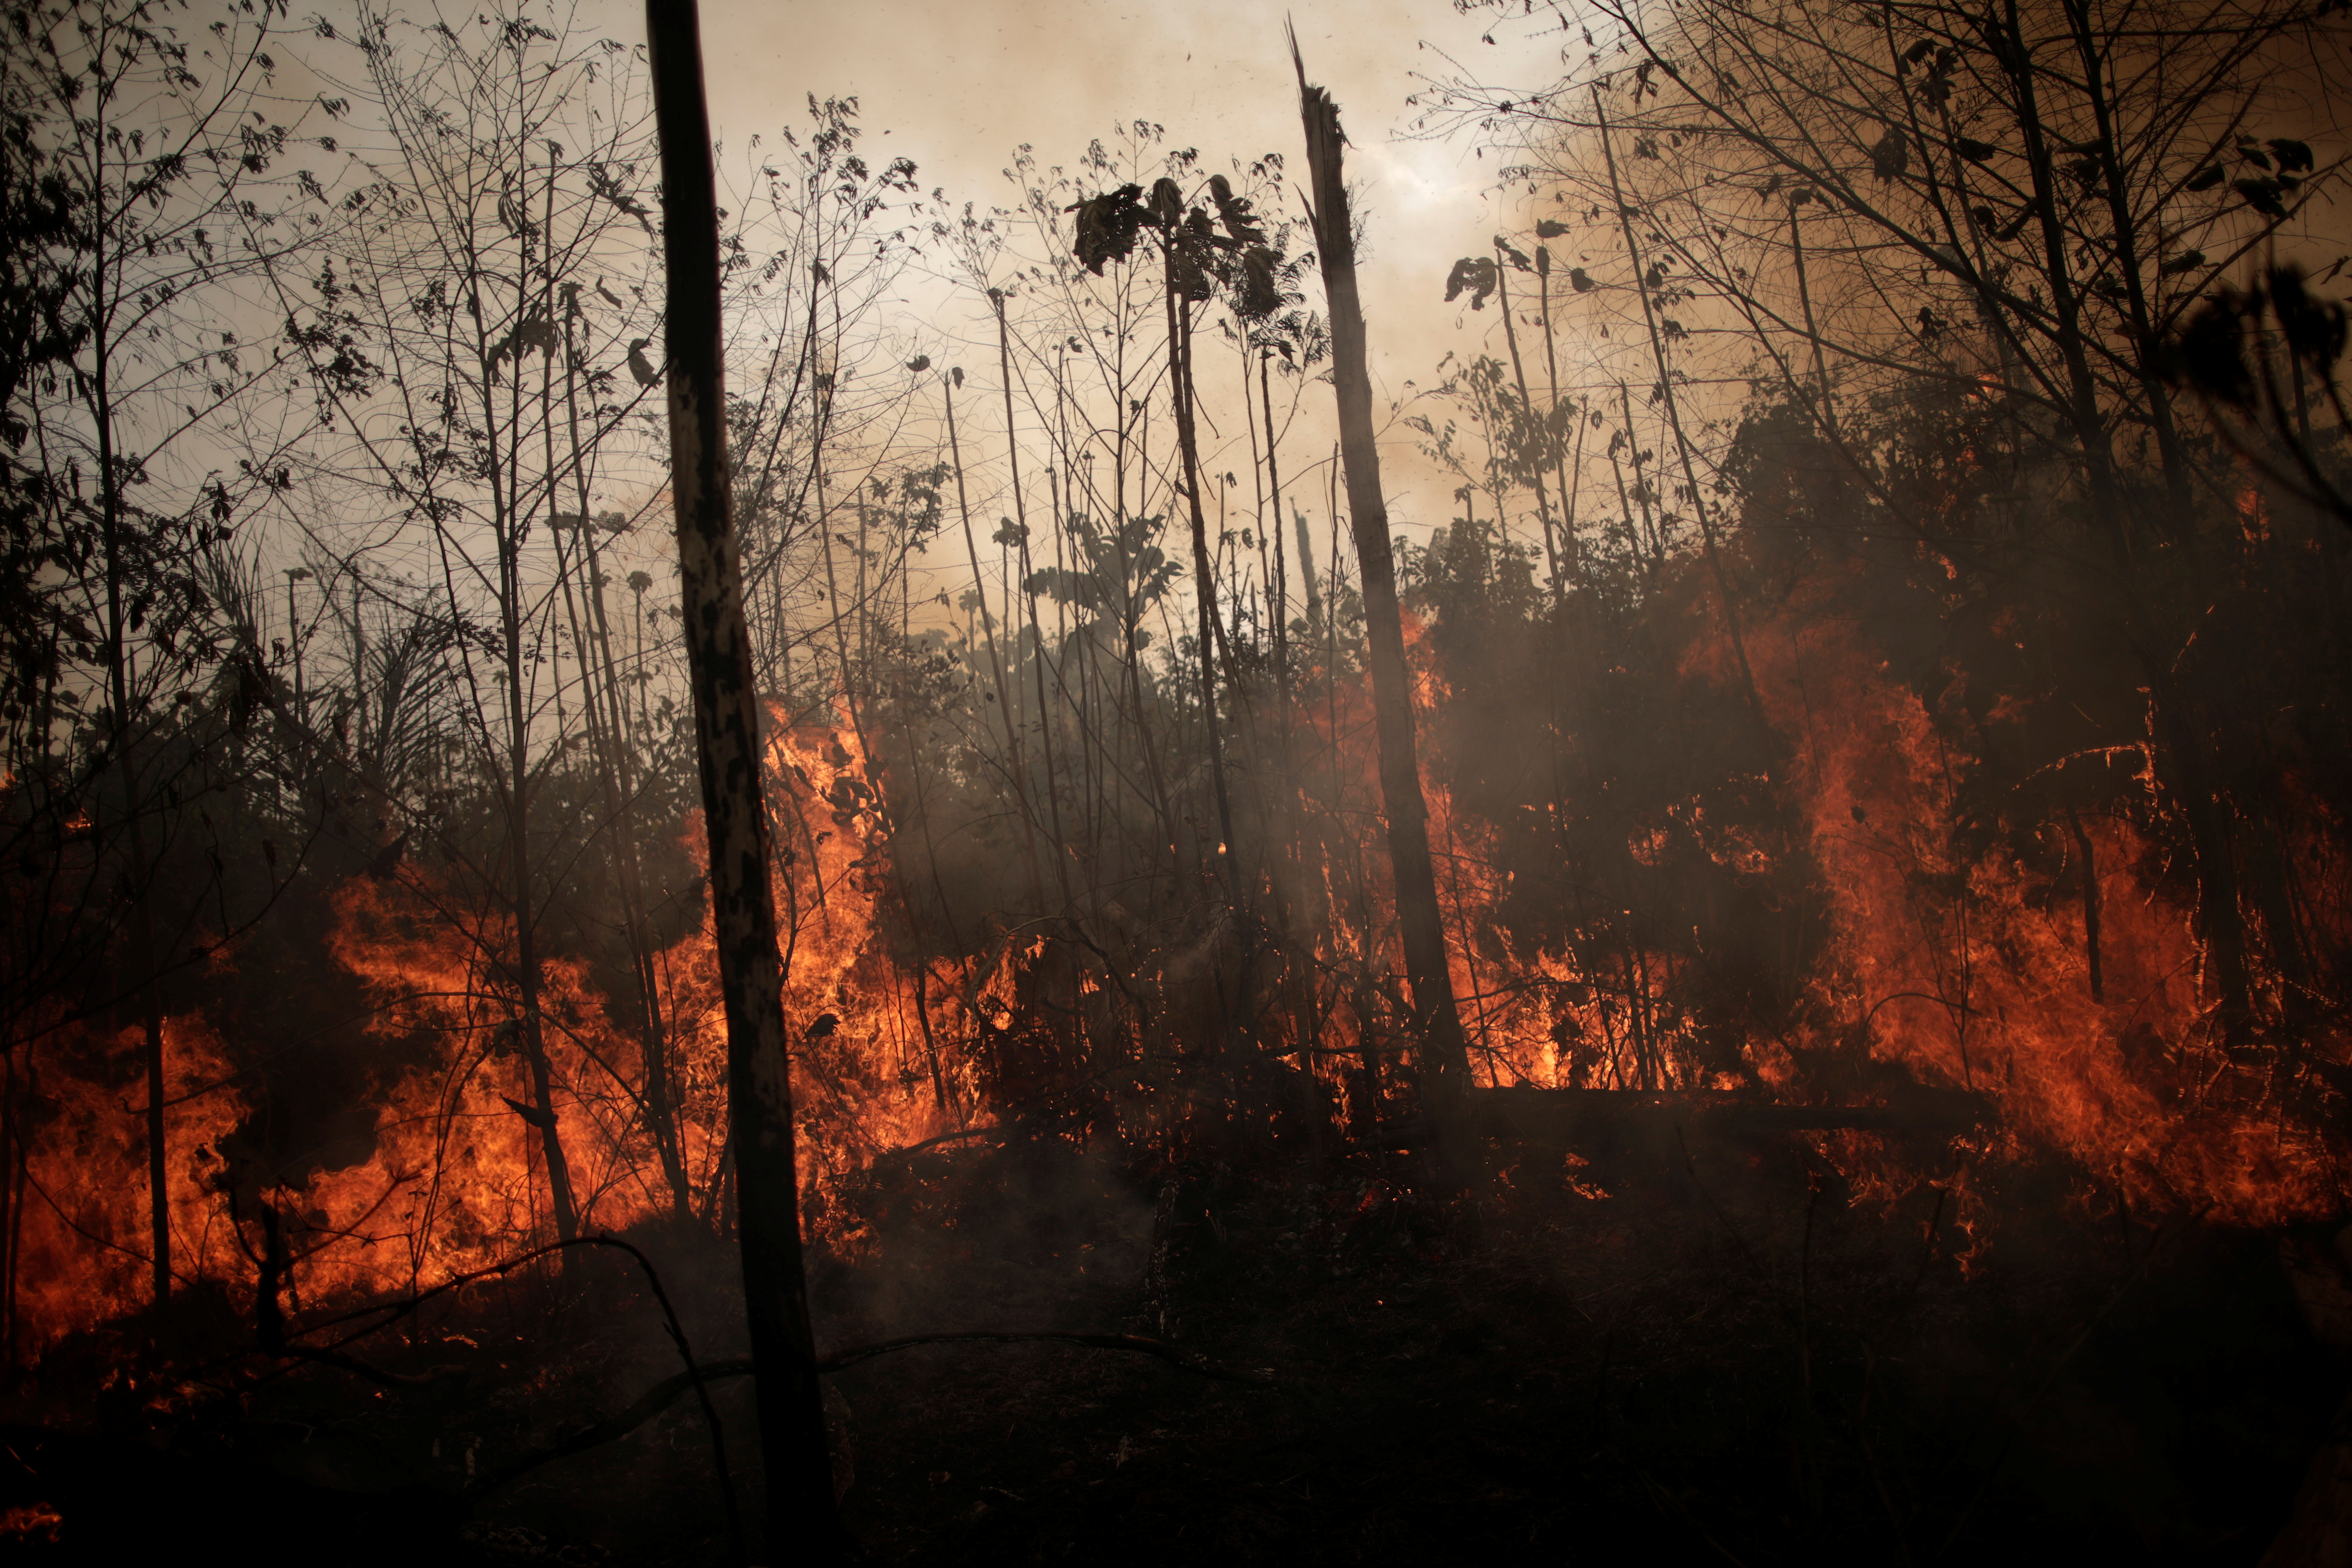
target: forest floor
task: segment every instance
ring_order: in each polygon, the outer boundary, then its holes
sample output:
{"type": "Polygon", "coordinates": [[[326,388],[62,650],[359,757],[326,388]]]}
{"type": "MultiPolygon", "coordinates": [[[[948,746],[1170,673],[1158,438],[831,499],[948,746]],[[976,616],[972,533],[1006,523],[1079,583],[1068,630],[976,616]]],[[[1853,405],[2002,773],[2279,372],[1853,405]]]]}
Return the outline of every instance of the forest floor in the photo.
{"type": "MultiPolygon", "coordinates": [[[[820,1264],[811,1281],[826,1351],[910,1333],[1000,1328],[1150,1333],[1227,1369],[1265,1369],[1269,1383],[1218,1382],[1142,1355],[1062,1344],[942,1344],[877,1358],[828,1379],[845,1522],[870,1561],[904,1563],[2141,1563],[2253,1564],[2276,1531],[2346,1384],[2352,1292],[2329,1237],[2229,1232],[2072,1198],[2062,1173],[2011,1172],[1982,1201],[1861,1202],[1788,1137],[1649,1168],[1569,1171],[1559,1153],[1518,1152],[1468,1219],[1412,1196],[1402,1159],[1360,1156],[1252,1176],[1197,1170],[1153,1193],[1059,1145],[927,1157],[870,1196],[879,1228],[862,1262],[820,1264]]],[[[6,1407],[0,1509],[47,1507],[56,1526],[18,1536],[57,1560],[122,1562],[151,1551],[228,1550],[246,1562],[713,1564],[732,1559],[708,1424],[691,1394],[619,1440],[538,1468],[462,1509],[466,1484],[632,1402],[680,1364],[636,1276],[601,1261],[552,1279],[488,1286],[352,1348],[399,1385],[313,1365],[224,1399],[187,1377],[132,1379],[107,1368],[135,1325],[52,1352],[37,1386],[6,1407]]],[[[636,1238],[655,1259],[700,1360],[741,1354],[726,1249],[658,1228],[636,1238]]],[[[755,1532],[755,1433],[744,1378],[712,1384],[736,1494],[755,1532]]]]}

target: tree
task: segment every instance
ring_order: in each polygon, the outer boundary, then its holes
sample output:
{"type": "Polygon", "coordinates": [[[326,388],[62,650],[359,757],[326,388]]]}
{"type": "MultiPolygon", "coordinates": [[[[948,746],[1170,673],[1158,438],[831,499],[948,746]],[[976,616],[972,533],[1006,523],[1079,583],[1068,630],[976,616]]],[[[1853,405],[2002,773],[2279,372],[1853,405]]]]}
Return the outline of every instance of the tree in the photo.
{"type": "Polygon", "coordinates": [[[460,32],[442,25],[409,30],[384,12],[362,11],[354,46],[393,145],[345,237],[314,277],[273,276],[289,311],[310,317],[298,340],[309,357],[325,417],[310,462],[331,504],[346,512],[331,549],[355,590],[414,603],[437,599],[457,626],[446,652],[467,701],[466,737],[498,792],[502,830],[488,860],[464,867],[499,910],[465,915],[492,989],[508,998],[526,1070],[524,1117],[538,1133],[557,1234],[572,1237],[582,1227],[541,995],[548,945],[542,816],[554,805],[564,820],[588,805],[555,788],[575,737],[588,743],[606,848],[614,859],[638,1005],[642,1061],[622,1090],[633,1100],[677,1205],[685,1205],[686,1173],[647,950],[628,804],[643,786],[604,608],[604,563],[632,524],[594,506],[645,390],[624,346],[652,309],[638,271],[652,217],[638,194],[651,156],[645,104],[619,43],[562,37],[521,8],[507,8],[460,32]],[[397,550],[413,576],[366,578],[357,563],[397,550]]]}
{"type": "MultiPolygon", "coordinates": [[[[2237,770],[2230,741],[2235,670],[2201,654],[2215,574],[2242,561],[2229,518],[2240,489],[2168,382],[2167,342],[2244,258],[2292,236],[2297,214],[2329,180],[2303,140],[2289,62],[2333,26],[2327,8],[2284,3],[2221,15],[2179,5],[2012,4],[1973,15],[1915,6],[1786,8],[1726,0],[1657,20],[1619,6],[1605,13],[1615,29],[1566,81],[1525,97],[1450,84],[1453,104],[1530,136],[1535,157],[1517,172],[1548,184],[1568,221],[1546,226],[1614,254],[1590,277],[1591,310],[1622,321],[1631,300],[1657,354],[1653,387],[1679,463],[1695,452],[1675,412],[1700,366],[1746,374],[1812,420],[1830,455],[1921,539],[2066,585],[2051,612],[2126,652],[2148,696],[2147,742],[2172,827],[2192,865],[2208,981],[2226,1032],[2253,1028],[2264,963],[2294,944],[2263,933],[2248,884],[2276,878],[2238,827],[2242,813],[2274,813],[2277,784],[2237,770]],[[1966,540],[1904,502],[1903,457],[1871,410],[1937,384],[2001,410],[1983,461],[2042,479],[2070,473],[2076,505],[2052,520],[2017,504],[1966,540]]],[[[1709,481],[1694,463],[1675,498],[1703,515],[1709,481]]]]}
{"type": "Polygon", "coordinates": [[[1354,236],[1342,163],[1343,138],[1336,105],[1326,89],[1307,86],[1294,37],[1292,53],[1299,81],[1318,247],[1328,301],[1334,371],[1351,523],[1360,563],[1380,752],[1381,783],[1424,1100],[1442,1162],[1455,1184],[1464,1178],[1468,1131],[1463,1117],[1470,1077],[1465,1043],[1453,990],[1426,827],[1427,811],[1417,764],[1411,684],[1404,657],[1387,515],[1371,421],[1370,386],[1364,357],[1365,330],[1354,272],[1354,236]]]}
{"type": "Polygon", "coordinates": [[[744,605],[724,401],[718,217],[695,5],[656,0],[646,7],[664,174],[672,475],[718,942],[728,1023],[730,1109],[741,1194],[739,1236],[761,1436],[771,1552],[778,1551],[788,1531],[817,1563],[838,1562],[845,1547],[836,1518],[802,1256],[793,1110],[766,813],[760,786],[763,761],[754,661],[744,605]]]}
{"type": "MultiPolygon", "coordinates": [[[[0,652],[5,658],[5,737],[21,808],[9,824],[19,839],[60,841],[57,824],[84,815],[126,898],[78,910],[65,931],[46,923],[46,902],[17,909],[19,938],[46,951],[16,971],[54,998],[120,935],[127,946],[114,999],[136,1005],[144,1037],[151,1288],[160,1305],[173,1281],[162,975],[178,964],[159,952],[152,884],[157,819],[179,782],[149,767],[146,742],[223,651],[205,578],[208,552],[226,539],[233,521],[288,483],[282,445],[265,437],[229,474],[205,467],[221,452],[215,442],[253,402],[286,391],[277,356],[240,340],[239,285],[318,238],[326,191],[310,171],[281,166],[308,142],[331,153],[333,138],[301,138],[305,119],[335,107],[289,102],[273,94],[278,6],[242,2],[198,28],[189,6],[146,0],[62,6],[26,0],[0,13],[0,115],[5,121],[8,270],[0,290],[13,331],[0,369],[8,595],[0,652]]],[[[33,1012],[20,994],[12,1019],[33,1012]]]]}
{"type": "Polygon", "coordinates": [[[869,626],[885,586],[869,566],[887,575],[903,564],[903,552],[862,543],[850,576],[862,587],[846,605],[824,574],[839,554],[840,512],[856,511],[868,487],[906,454],[905,427],[921,375],[891,374],[916,355],[884,309],[916,253],[912,237],[925,205],[909,160],[870,163],[861,151],[857,100],[809,100],[807,125],[749,140],[740,187],[727,192],[723,269],[730,315],[742,324],[730,342],[730,445],[741,453],[737,512],[746,552],[746,585],[763,688],[792,702],[795,680],[815,670],[823,685],[820,641],[830,643],[835,664],[868,652],[849,649],[848,634],[869,626]]]}

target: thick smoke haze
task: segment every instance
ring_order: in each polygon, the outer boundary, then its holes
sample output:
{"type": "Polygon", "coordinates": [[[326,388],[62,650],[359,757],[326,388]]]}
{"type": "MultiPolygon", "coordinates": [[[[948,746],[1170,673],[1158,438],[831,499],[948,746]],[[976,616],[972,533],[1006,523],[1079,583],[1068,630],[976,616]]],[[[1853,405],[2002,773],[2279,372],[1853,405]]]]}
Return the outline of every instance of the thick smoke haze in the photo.
{"type": "Polygon", "coordinates": [[[393,1562],[750,1563],[780,1499],[825,1562],[819,1424],[860,1560],[902,1563],[1643,1561],[2254,1563],[2312,1474],[2352,1475],[2339,1399],[2352,1352],[2352,321],[2338,219],[2343,0],[2245,0],[2227,30],[2186,0],[1594,0],[817,5],[698,0],[719,186],[707,200],[666,3],[657,125],[642,0],[366,0],[320,15],[238,0],[0,0],[0,1545],[41,1531],[72,1553],[124,1529],[266,1533],[240,1562],[333,1562],[367,1491],[403,1509],[393,1562]],[[705,530],[672,458],[723,449],[728,528],[705,530]],[[713,668],[757,697],[731,762],[711,749],[713,668]],[[680,585],[712,537],[741,572],[725,617],[680,585]],[[665,271],[664,247],[717,233],[720,260],[665,271]]]}
{"type": "MultiPolygon", "coordinates": [[[[950,204],[1004,205],[1013,196],[1003,172],[1017,146],[1029,144],[1041,165],[1074,165],[1090,142],[1138,119],[1164,126],[1169,148],[1197,147],[1207,169],[1279,152],[1292,165],[1285,216],[1297,216],[1303,158],[1297,86],[1283,32],[1286,17],[1295,26],[1310,79],[1331,89],[1351,140],[1349,169],[1366,232],[1361,266],[1376,392],[1384,405],[1427,383],[1442,354],[1466,347],[1454,311],[1433,309],[1453,258],[1481,248],[1500,222],[1495,155],[1475,156],[1468,140],[1415,134],[1417,72],[1450,75],[1446,56],[1489,79],[1540,79],[1558,68],[1557,40],[1497,27],[1492,15],[1458,16],[1446,5],[1313,3],[1287,7],[1241,1],[1146,5],[1027,0],[854,6],[719,1],[703,9],[714,132],[734,155],[747,137],[800,122],[806,96],[858,98],[869,156],[912,158],[925,189],[940,188],[950,204]]],[[[1450,484],[1412,473],[1413,442],[1392,429],[1383,452],[1398,468],[1390,500],[1399,521],[1423,524],[1442,518],[1450,484]]],[[[963,289],[928,325],[983,342],[989,331],[984,303],[963,289]]],[[[638,24],[621,7],[611,24],[629,37],[638,24]]]]}

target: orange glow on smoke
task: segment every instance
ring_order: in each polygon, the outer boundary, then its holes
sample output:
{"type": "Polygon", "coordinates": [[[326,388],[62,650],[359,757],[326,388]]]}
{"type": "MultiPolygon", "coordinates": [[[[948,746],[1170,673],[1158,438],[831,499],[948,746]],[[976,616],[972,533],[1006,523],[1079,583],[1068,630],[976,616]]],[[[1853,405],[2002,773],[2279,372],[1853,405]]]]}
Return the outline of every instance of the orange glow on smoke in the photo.
{"type": "MultiPolygon", "coordinates": [[[[2155,891],[2154,847],[2125,819],[2085,819],[2103,892],[2103,995],[2091,995],[2080,891],[2002,841],[1970,848],[1953,826],[1957,801],[1990,732],[2028,716],[2016,701],[1969,718],[1957,672],[1934,709],[1893,672],[1855,623],[1795,599],[1747,632],[1764,719],[1783,742],[1785,776],[1760,782],[1801,825],[1798,843],[1765,843],[1687,800],[1633,827],[1624,848],[1649,868],[1685,844],[1736,878],[1758,882],[1803,858],[1814,870],[1827,947],[1802,983],[1804,1025],[1790,1037],[1745,1040],[1745,1062],[1767,1087],[1792,1092],[1807,1053],[1847,1053],[1989,1099],[2000,1119],[1990,1148],[1959,1147],[1937,1179],[1967,1194],[1983,1162],[2049,1148],[2141,1208],[2263,1226],[2336,1212],[2336,1163],[2318,1134],[2229,1061],[2203,996],[2191,912],[2155,891]]],[[[329,952],[364,988],[388,1068],[369,1087],[373,1149],[341,1170],[235,1171],[219,1150],[255,1108],[222,1040],[197,1016],[167,1020],[171,1204],[179,1272],[249,1301],[261,1202],[287,1216],[295,1301],[308,1307],[405,1294],[553,1237],[541,1137],[512,1106],[531,1103],[508,917],[413,862],[384,880],[356,876],[334,890],[329,952]]],[[[984,1127],[1038,1085],[1071,1081],[1100,1049],[1212,1058],[1196,1008],[1213,960],[1191,950],[1160,952],[1150,973],[1116,976],[1030,930],[995,930],[971,958],[913,963],[886,801],[849,716],[795,727],[775,715],[767,773],[808,1235],[851,1254],[869,1244],[851,1189],[880,1155],[984,1127]],[[1133,1040],[1091,1041],[1088,1008],[1134,1007],[1133,1040]],[[1053,973],[1077,1005],[1066,1024],[1030,1005],[1053,973]]],[[[1602,965],[1566,951],[1526,951],[1504,918],[1512,881],[1496,826],[1456,807],[1444,757],[1424,747],[1422,777],[1455,990],[1481,1085],[1727,1090],[1738,1078],[1700,1065],[1681,997],[1694,956],[1632,942],[1602,965]]],[[[1307,949],[1292,989],[1250,1025],[1266,1054],[1307,1067],[1302,1081],[1358,1128],[1399,1083],[1398,942],[1369,689],[1314,673],[1285,720],[1298,757],[1282,889],[1307,949]]],[[[144,1305],[143,1121],[105,1088],[52,1073],[30,1163],[19,1275],[20,1354],[144,1305]]],[[[540,1003],[557,1126],[585,1227],[614,1230],[667,1211],[672,1202],[641,1103],[646,1046],[581,960],[544,962],[540,1003]]],[[[727,1208],[725,1031],[709,915],[654,959],[689,1210],[714,1224],[727,1208]]],[[[1895,1196],[1917,1183],[1867,1133],[1815,1139],[1864,1194],[1895,1196]]],[[[1135,1136],[1184,1137],[1202,1102],[1105,1089],[1135,1136]]],[[[1407,621],[1407,653],[1424,716],[1454,699],[1422,622],[1407,621]]],[[[1728,686],[1731,658],[1721,639],[1694,647],[1685,673],[1728,686]]],[[[118,1068],[144,1048],[135,1027],[102,1043],[118,1068]]],[[[1571,1163],[1562,1179],[1599,1198],[1571,1163]]]]}

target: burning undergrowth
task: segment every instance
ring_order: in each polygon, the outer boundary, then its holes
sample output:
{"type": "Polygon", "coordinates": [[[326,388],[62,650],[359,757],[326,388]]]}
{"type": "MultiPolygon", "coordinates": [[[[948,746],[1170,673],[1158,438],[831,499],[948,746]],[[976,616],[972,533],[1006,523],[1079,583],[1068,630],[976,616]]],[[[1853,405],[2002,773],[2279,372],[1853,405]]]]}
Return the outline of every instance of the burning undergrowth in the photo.
{"type": "MultiPolygon", "coordinates": [[[[1875,1201],[1843,1181],[1837,1150],[1685,1121],[1656,1136],[1586,1139],[1605,1198],[1564,1188],[1557,1146],[1499,1144],[1478,1235],[1418,1191],[1413,1160],[1376,1154],[1281,1172],[1193,1164],[1147,1181],[1055,1142],[917,1156],[876,1215],[866,1258],[817,1265],[820,1350],[976,1327],[1143,1332],[1273,1381],[1222,1383],[1150,1358],[1051,1343],[926,1345],[829,1375],[827,1405],[846,1519],[877,1558],[919,1563],[1109,1555],[1147,1562],[1475,1561],[1554,1548],[1697,1560],[1880,1562],[1937,1551],[2133,1555],[2150,1562],[2252,1561],[2332,1405],[2339,1364],[2289,1286],[2342,1318],[2352,1292],[2324,1237],[2284,1272],[2273,1237],[2064,1203],[2074,1178],[2062,1161],[2007,1163],[1988,1177],[1987,1234],[1971,1242],[1939,1194],[1875,1201]]],[[[711,1387],[728,1470],[690,1393],[570,1457],[546,1458],[583,1428],[617,1417],[678,1367],[642,1273],[620,1256],[446,1295],[366,1345],[375,1381],[312,1363],[220,1394],[205,1371],[119,1381],[98,1435],[10,1432],[88,1551],[149,1549],[132,1514],[93,1532],[104,1487],[131,1483],[187,1522],[265,1478],[269,1504],[240,1537],[253,1561],[306,1561],[328,1540],[351,1560],[702,1563],[730,1559],[719,1476],[757,1526],[757,1487],[730,1250],[702,1226],[648,1220],[627,1234],[654,1260],[711,1387]]]]}
{"type": "MultiPolygon", "coordinates": [[[[2276,1447],[2309,1439],[2315,1322],[2342,1289],[2344,1031],[2332,997],[2347,933],[2334,785],[2277,734],[2267,772],[2235,760],[2231,700],[2276,679],[2217,617],[2162,682],[2068,617],[2081,584],[2016,584],[1910,539],[1801,539],[1755,476],[1732,566],[1766,585],[1731,618],[1702,559],[1667,556],[1547,598],[1523,547],[1466,519],[1411,561],[1409,627],[1437,895],[1471,1068],[1476,1177],[1450,1200],[1417,1157],[1440,1133],[1418,1078],[1368,686],[1336,590],[1297,625],[1285,675],[1243,685],[1214,762],[1111,744],[1126,702],[1184,735],[1181,671],[1099,706],[1038,700],[1000,750],[988,697],[1088,675],[1103,628],[1016,640],[1000,689],[971,647],[910,637],[860,700],[770,713],[767,769],[809,1240],[826,1349],[978,1329],[1150,1336],[1228,1367],[1281,1366],[1286,1393],[1170,1392],[1198,1370],[1077,1369],[1069,1349],[938,1347],[839,1375],[872,1530],[918,1558],[1098,1527],[1081,1484],[1156,1509],[1147,1475],[1218,1470],[1257,1424],[1324,1467],[1349,1424],[1469,1378],[1515,1437],[1449,1436],[1570,1467],[1593,1506],[1748,1543],[1803,1537],[1867,1556],[1873,1526],[1827,1525],[1843,1495],[1911,1544],[2063,1514],[2027,1482],[2105,1424],[2147,1437],[2125,1394],[2077,1366],[2182,1328],[2166,1291],[2259,1324],[2243,1361],[2276,1447]],[[1572,1454],[1520,1431],[1538,1390],[1591,1403],[1602,1436],[1572,1454]],[[1785,1479],[1700,1500],[1690,1465],[1786,1446],[1785,1479]],[[1739,1436],[1717,1447],[1655,1392],[1727,1413],[1739,1436]],[[2278,1235],[2298,1238],[2304,1318],[2276,1262],[2278,1235]],[[1097,1409],[1050,1440],[1021,1430],[1097,1409]]],[[[678,1373],[652,1289],[598,1237],[643,1249],[703,1365],[739,1364],[723,1020],[694,818],[674,812],[625,855],[549,876],[531,961],[463,808],[428,834],[321,851],[261,924],[175,982],[163,1025],[174,1306],[145,1311],[137,1030],[58,1024],[17,1098],[8,1322],[36,1399],[110,1377],[117,1427],[205,1430],[311,1485],[465,1489],[570,1440],[678,1373]],[[261,1441],[249,1421],[317,1425],[351,1434],[351,1452],[261,1441]],[[405,1403],[364,1437],[352,1392],[405,1403]]],[[[677,1390],[655,1415],[606,1434],[618,1455],[658,1452],[656,1508],[719,1518],[704,1416],[677,1390]]],[[[480,1516],[556,1540],[569,1514],[653,1557],[627,1505],[580,1513],[621,1459],[568,1457],[480,1516]]],[[[2125,1519],[2170,1542],[2246,1523],[2202,1493],[2169,1512],[2139,1495],[2196,1456],[2170,1449],[2099,1477],[2086,1541],[2125,1519]]],[[[2182,1369],[2147,1421],[2221,1410],[2182,1369]]],[[[2282,574],[2327,542],[2271,539],[2244,569],[2282,574]]],[[[2279,1458],[2250,1440],[2212,1461],[2277,1479],[2279,1458]]],[[[739,1438],[752,1424],[731,1372],[710,1409],[739,1438]]]]}
{"type": "MultiPolygon", "coordinates": [[[[1742,629],[1737,670],[1695,567],[1638,616],[1509,614],[1507,550],[1439,542],[1421,569],[1420,690],[1434,745],[1423,766],[1453,963],[1480,1086],[1885,1109],[1917,1089],[1977,1096],[1985,1115],[1926,1165],[1867,1128],[1820,1133],[1820,1153],[1885,1203],[1941,1182],[1972,1226],[1977,1183],[2005,1163],[2056,1157],[2137,1211],[2265,1226],[2326,1218],[2340,1208],[2341,1152],[2325,1128],[2341,1045],[2309,975],[2335,942],[2338,857],[2319,801],[2278,851],[2296,863],[2303,979],[2273,963],[2248,1013],[2225,1016],[2149,736],[2059,753],[2035,734],[2084,694],[1971,674],[1951,650],[1893,644],[1873,632],[1917,594],[1916,557],[1816,572],[1742,629]],[[1572,693],[1510,673],[1606,638],[1624,656],[1572,693]],[[1657,720],[1667,743],[1617,750],[1612,728],[1657,720]],[[1545,736],[1542,746],[1501,747],[1503,730],[1545,736]]],[[[1344,660],[1304,669],[1295,699],[1241,713],[1241,841],[1208,883],[1148,883],[1022,917],[1023,894],[1097,872],[1069,845],[1023,847],[999,818],[922,793],[927,718],[887,710],[776,728],[770,755],[812,1240],[852,1258],[921,1190],[907,1173],[962,1147],[1053,1139],[1105,1151],[1125,1170],[1412,1141],[1412,1116],[1362,679],[1344,660]],[[960,835],[1005,869],[952,886],[920,849],[960,835]]],[[[673,934],[625,975],[589,935],[544,958],[528,1009],[518,994],[511,921],[426,854],[331,881],[305,904],[317,951],[261,980],[311,979],[341,1073],[331,1108],[278,1064],[290,1046],[249,1033],[242,955],[226,947],[166,1025],[173,1216],[189,1279],[250,1294],[263,1208],[286,1227],[289,1296],[306,1311],[431,1287],[548,1237],[548,1150],[558,1150],[581,1230],[622,1229],[658,1215],[724,1229],[730,1200],[715,965],[688,858],[669,852],[673,934]]],[[[68,1030],[37,1082],[11,1271],[21,1353],[137,1306],[135,1131],[118,1115],[129,1037],[68,1030]]]]}
{"type": "MultiPolygon", "coordinates": [[[[902,1560],[1509,1560],[1677,1544],[1732,1560],[2248,1559],[2352,1459],[2326,1421],[2352,1347],[2352,584],[2340,370],[2347,321],[2293,258],[2302,214],[2340,174],[2285,39],[2317,36],[2294,6],[2216,32],[2208,17],[1806,7],[1759,44],[1737,5],[1682,5],[1671,38],[1602,0],[1570,77],[1528,97],[1432,79],[1419,107],[1513,138],[1494,244],[1443,286],[1496,328],[1377,423],[1338,108],[1295,52],[1312,211],[1273,153],[1217,166],[1146,120],[1061,164],[1013,157],[1010,205],[950,208],[908,162],[860,153],[856,100],[812,100],[724,203],[664,212],[662,237],[719,237],[718,330],[656,365],[656,149],[630,50],[505,4],[443,26],[369,12],[268,41],[327,80],[352,149],[270,122],[266,37],[270,7],[213,41],[250,68],[191,75],[169,34],[105,0],[16,19],[35,70],[4,70],[16,316],[54,330],[5,334],[5,669],[0,682],[0,1539],[127,1558],[173,1531],[237,1537],[245,1557],[739,1560],[761,1522],[749,1484],[750,1342],[770,1373],[756,1426],[787,1431],[774,1361],[806,1250],[838,1494],[857,1531],[902,1560]],[[787,1067],[743,1028],[773,887],[787,1067]],[[667,379],[698,430],[666,468],[652,435],[667,379]]],[[[796,1483],[818,1555],[829,1552],[815,1400],[795,1368],[796,1483]]]]}

